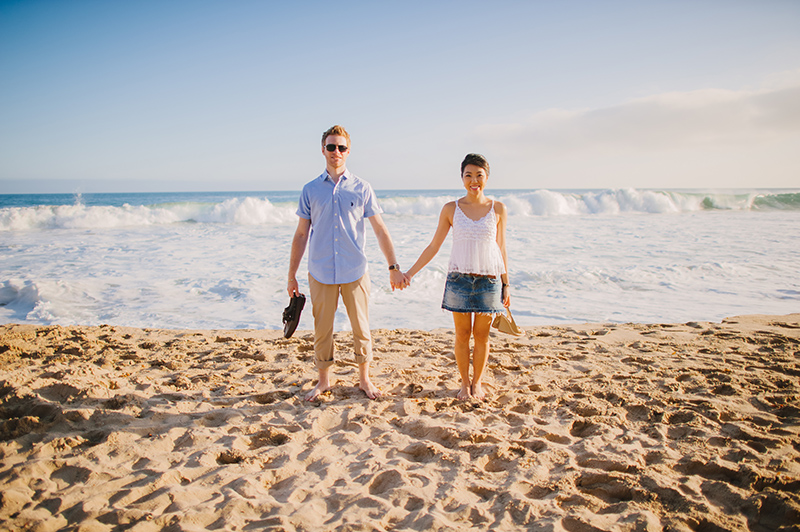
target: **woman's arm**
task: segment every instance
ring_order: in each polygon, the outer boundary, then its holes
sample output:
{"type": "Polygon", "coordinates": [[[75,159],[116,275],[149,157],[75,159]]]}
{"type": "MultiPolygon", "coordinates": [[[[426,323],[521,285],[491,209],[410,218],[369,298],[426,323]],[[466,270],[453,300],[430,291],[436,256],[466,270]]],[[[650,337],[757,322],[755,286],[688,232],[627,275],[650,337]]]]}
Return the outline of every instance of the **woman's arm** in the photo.
{"type": "Polygon", "coordinates": [[[426,266],[435,256],[438,252],[446,237],[452,225],[452,221],[455,208],[455,202],[450,202],[445,204],[441,211],[436,231],[431,242],[423,251],[418,259],[414,264],[406,273],[409,279],[410,279],[426,266]]]}
{"type": "Polygon", "coordinates": [[[495,202],[495,211],[497,215],[498,223],[496,240],[502,256],[506,272],[500,276],[503,284],[502,296],[503,300],[503,305],[507,307],[510,305],[510,299],[508,273],[508,261],[506,247],[506,236],[507,214],[507,210],[505,206],[502,202],[495,202]]]}

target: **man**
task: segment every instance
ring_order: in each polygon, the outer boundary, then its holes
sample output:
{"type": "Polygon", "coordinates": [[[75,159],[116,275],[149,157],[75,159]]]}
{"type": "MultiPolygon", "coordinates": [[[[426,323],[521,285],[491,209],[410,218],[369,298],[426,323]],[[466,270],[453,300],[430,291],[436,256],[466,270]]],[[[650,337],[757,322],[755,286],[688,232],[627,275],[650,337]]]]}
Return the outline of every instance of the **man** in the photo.
{"type": "Polygon", "coordinates": [[[393,289],[406,287],[408,283],[397,263],[392,240],[380,214],[382,210],[370,185],[347,170],[346,161],[350,153],[350,136],[343,127],[338,125],[330,128],[322,135],[322,153],[326,160],[326,171],[303,187],[297,212],[300,218],[292,244],[287,288],[289,295],[300,294],[296,274],[309,240],[308,277],[314,317],[314,342],[315,360],[319,375],[318,383],[305,399],[309,402],[331,388],[330,373],[334,358],[333,325],[340,294],[345,305],[352,328],[355,356],[359,369],[360,388],[371,399],[377,398],[381,392],[369,379],[369,365],[372,358],[372,344],[368,318],[370,283],[365,252],[365,219],[369,220],[382,251],[389,265],[390,282],[393,289]]]}

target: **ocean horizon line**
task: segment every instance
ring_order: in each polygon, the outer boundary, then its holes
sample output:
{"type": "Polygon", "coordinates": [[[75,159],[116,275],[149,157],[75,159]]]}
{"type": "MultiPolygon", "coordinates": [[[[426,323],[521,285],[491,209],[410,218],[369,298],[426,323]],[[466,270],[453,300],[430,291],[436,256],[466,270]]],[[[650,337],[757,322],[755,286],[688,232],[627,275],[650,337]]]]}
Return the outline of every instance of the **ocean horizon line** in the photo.
{"type": "MultiPolygon", "coordinates": [[[[33,191],[5,191],[3,185],[9,181],[0,180],[0,196],[51,196],[99,195],[196,194],[277,194],[300,193],[304,183],[299,184],[298,188],[274,188],[268,189],[248,188],[214,189],[210,188],[188,189],[150,189],[82,190],[78,187],[69,190],[63,189],[56,191],[42,191],[41,187],[33,191]]],[[[750,192],[755,193],[762,191],[771,193],[782,192],[800,192],[800,187],[779,187],[763,186],[741,187],[645,187],[629,186],[587,187],[549,187],[543,186],[525,188],[503,187],[493,188],[487,186],[487,194],[506,192],[530,192],[543,190],[555,192],[576,193],[593,193],[606,191],[629,190],[653,192],[740,194],[750,192]]],[[[461,193],[462,187],[443,188],[385,188],[373,186],[376,193],[401,193],[405,192],[444,193],[461,193]]]]}

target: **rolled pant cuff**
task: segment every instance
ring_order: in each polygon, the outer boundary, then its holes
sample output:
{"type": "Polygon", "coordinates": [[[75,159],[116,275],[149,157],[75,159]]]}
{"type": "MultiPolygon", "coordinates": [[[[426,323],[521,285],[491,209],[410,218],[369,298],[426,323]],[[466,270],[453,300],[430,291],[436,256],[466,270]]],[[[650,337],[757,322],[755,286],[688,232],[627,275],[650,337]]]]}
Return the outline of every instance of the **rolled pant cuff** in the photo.
{"type": "MultiPolygon", "coordinates": [[[[359,365],[366,363],[371,362],[373,358],[372,352],[365,354],[355,354],[355,362],[359,365]]],[[[315,359],[315,363],[317,368],[321,370],[325,370],[335,364],[335,360],[319,360],[315,359]]]]}
{"type": "Polygon", "coordinates": [[[334,365],[335,364],[335,360],[319,360],[315,359],[315,363],[318,370],[325,370],[334,365]]]}
{"type": "Polygon", "coordinates": [[[355,354],[355,362],[360,365],[371,361],[373,358],[372,352],[368,352],[367,354],[355,354]]]}

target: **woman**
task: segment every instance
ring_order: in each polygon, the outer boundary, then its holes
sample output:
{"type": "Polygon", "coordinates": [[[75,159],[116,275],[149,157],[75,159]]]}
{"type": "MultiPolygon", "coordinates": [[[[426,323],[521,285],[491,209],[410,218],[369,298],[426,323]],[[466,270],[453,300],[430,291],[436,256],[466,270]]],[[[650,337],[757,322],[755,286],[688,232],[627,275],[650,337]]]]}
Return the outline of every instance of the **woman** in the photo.
{"type": "Polygon", "coordinates": [[[487,198],[484,193],[489,174],[489,162],[480,154],[468,154],[461,165],[461,179],[467,195],[443,206],[437,229],[431,242],[406,274],[410,281],[438,252],[451,227],[453,228],[453,245],[443,299],[442,308],[453,312],[455,331],[455,355],[462,383],[459,399],[484,399],[486,395],[482,386],[482,379],[489,353],[489,331],[494,314],[501,313],[510,303],[508,284],[505,238],[507,211],[504,204],[487,198]],[[474,337],[473,366],[473,378],[469,377],[471,336],[474,337]]]}

